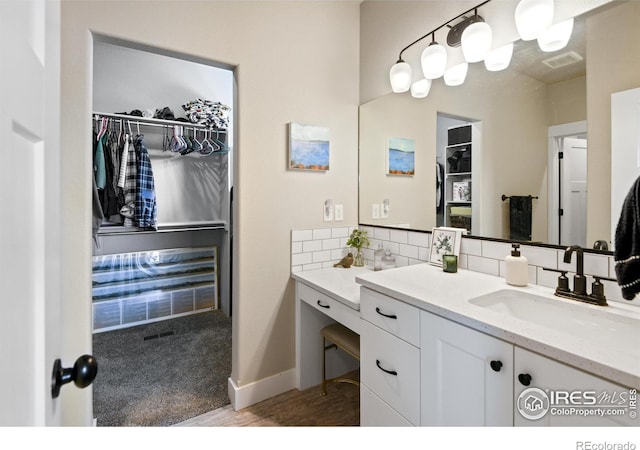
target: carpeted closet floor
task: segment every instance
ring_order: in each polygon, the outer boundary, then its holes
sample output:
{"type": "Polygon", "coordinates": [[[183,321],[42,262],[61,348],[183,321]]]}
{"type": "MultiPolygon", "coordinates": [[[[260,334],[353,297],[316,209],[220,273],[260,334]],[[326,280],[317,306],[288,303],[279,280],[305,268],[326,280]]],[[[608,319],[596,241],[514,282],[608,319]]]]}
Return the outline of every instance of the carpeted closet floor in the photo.
{"type": "Polygon", "coordinates": [[[220,311],[216,310],[125,329],[93,334],[94,355],[98,362],[98,374],[94,382],[94,411],[98,426],[169,426],[197,416],[228,404],[227,381],[231,371],[231,320],[220,311]]]}

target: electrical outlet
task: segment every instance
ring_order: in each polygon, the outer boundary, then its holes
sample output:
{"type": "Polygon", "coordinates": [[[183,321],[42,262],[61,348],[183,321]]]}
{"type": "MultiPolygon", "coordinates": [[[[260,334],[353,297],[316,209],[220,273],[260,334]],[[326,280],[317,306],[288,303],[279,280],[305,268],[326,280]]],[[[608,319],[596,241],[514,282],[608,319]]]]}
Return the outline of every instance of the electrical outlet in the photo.
{"type": "Polygon", "coordinates": [[[323,213],[324,221],[326,222],[333,221],[333,202],[330,198],[324,202],[323,213]]]}
{"type": "Polygon", "coordinates": [[[376,204],[378,203],[372,205],[372,219],[379,219],[380,217],[380,204],[376,204]]]}
{"type": "Polygon", "coordinates": [[[335,221],[343,221],[344,219],[344,209],[342,204],[336,204],[334,207],[334,211],[335,221]]]}

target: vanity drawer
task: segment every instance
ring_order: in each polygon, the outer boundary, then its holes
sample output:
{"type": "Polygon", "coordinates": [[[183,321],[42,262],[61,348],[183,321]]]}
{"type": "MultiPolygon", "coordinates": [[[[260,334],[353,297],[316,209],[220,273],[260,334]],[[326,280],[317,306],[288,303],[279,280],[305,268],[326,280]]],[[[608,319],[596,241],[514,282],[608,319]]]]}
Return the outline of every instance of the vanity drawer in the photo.
{"type": "Polygon", "coordinates": [[[420,335],[420,316],[418,308],[407,304],[369,289],[365,287],[361,287],[360,294],[360,309],[361,317],[369,322],[414,345],[419,347],[420,335]]]}
{"type": "Polygon", "coordinates": [[[360,316],[359,311],[349,307],[305,284],[299,282],[296,283],[297,289],[297,295],[299,299],[312,306],[317,310],[339,322],[358,334],[360,333],[360,316]]]}
{"type": "Polygon", "coordinates": [[[383,401],[375,394],[369,390],[365,385],[360,385],[360,426],[377,427],[383,426],[390,427],[408,427],[413,425],[396,411],[383,401]]]}
{"type": "Polygon", "coordinates": [[[382,400],[414,425],[420,424],[420,356],[419,349],[362,319],[361,324],[361,382],[382,400]]]}

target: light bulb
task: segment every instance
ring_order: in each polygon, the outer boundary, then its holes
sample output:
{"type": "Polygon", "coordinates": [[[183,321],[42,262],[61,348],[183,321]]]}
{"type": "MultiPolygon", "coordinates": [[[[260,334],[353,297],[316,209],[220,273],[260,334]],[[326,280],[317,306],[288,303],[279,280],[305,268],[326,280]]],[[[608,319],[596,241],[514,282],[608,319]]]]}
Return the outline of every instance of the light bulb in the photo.
{"type": "Polygon", "coordinates": [[[537,39],[540,49],[545,52],[553,52],[562,49],[567,45],[573,30],[574,18],[569,19],[554,25],[545,30],[540,33],[537,39]]]}
{"type": "Polygon", "coordinates": [[[506,69],[509,65],[512,57],[514,44],[512,42],[492,50],[488,53],[484,60],[484,63],[487,70],[492,71],[500,71],[506,69]]]}
{"type": "Polygon", "coordinates": [[[427,79],[433,79],[441,77],[444,73],[446,67],[447,57],[447,51],[442,45],[432,42],[423,52],[421,58],[421,63],[424,76],[427,79]]]}
{"type": "Polygon", "coordinates": [[[411,95],[415,98],[425,98],[429,92],[431,87],[432,81],[427,79],[423,79],[416,82],[411,85],[411,95]]]}
{"type": "Polygon", "coordinates": [[[482,61],[491,48],[492,40],[492,32],[491,28],[487,23],[479,21],[471,24],[462,32],[461,42],[462,50],[466,61],[472,63],[482,61]]]}
{"type": "Polygon", "coordinates": [[[404,92],[408,91],[411,85],[412,75],[412,70],[409,64],[401,60],[393,65],[390,71],[390,81],[392,88],[393,92],[398,93],[404,92]]]}
{"type": "Polygon", "coordinates": [[[468,68],[468,62],[464,62],[451,67],[444,72],[444,80],[446,85],[451,86],[457,86],[462,84],[465,80],[467,74],[468,68]]]}
{"type": "Polygon", "coordinates": [[[554,4],[553,0],[521,0],[516,7],[515,14],[515,20],[517,29],[522,40],[531,40],[536,39],[539,33],[543,30],[549,28],[552,24],[554,12],[554,4]]]}

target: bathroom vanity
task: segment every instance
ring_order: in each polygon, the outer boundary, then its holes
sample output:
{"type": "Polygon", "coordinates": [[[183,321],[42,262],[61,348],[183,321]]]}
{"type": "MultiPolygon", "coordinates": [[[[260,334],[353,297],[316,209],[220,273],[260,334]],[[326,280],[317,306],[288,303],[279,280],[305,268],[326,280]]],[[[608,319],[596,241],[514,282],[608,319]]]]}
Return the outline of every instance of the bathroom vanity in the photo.
{"type": "Polygon", "coordinates": [[[296,274],[296,312],[297,368],[300,389],[315,384],[314,374],[305,374],[308,369],[320,376],[321,344],[318,339],[309,353],[309,342],[322,324],[309,328],[310,316],[323,323],[342,322],[361,335],[361,426],[550,426],[592,426],[639,425],[635,396],[640,384],[640,314],[635,307],[612,301],[607,308],[554,297],[552,289],[532,285],[522,288],[509,287],[502,278],[465,270],[449,274],[430,264],[419,264],[381,272],[326,269],[296,274]],[[548,403],[537,406],[546,394],[548,403]],[[614,415],[626,407],[624,414],[614,415]],[[359,326],[352,320],[358,316],[359,326]]]}

